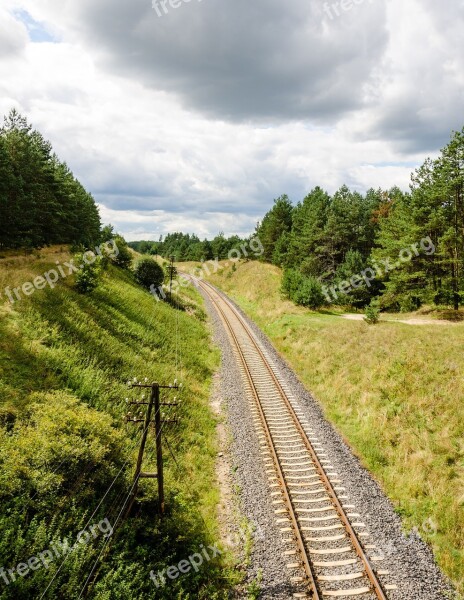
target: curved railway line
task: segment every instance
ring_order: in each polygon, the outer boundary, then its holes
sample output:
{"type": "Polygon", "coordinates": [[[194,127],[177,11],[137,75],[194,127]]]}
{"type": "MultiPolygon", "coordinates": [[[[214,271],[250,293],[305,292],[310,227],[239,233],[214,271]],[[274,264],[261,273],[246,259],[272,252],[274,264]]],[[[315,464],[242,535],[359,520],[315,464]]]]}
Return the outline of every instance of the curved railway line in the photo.
{"type": "Polygon", "coordinates": [[[252,403],[252,409],[273,501],[276,523],[282,534],[289,575],[294,587],[294,597],[320,599],[330,597],[386,600],[388,591],[396,589],[395,585],[388,584],[389,573],[377,567],[383,556],[376,556],[376,547],[369,544],[369,535],[345,492],[342,481],[331,464],[322,446],[268,353],[244,319],[228,299],[209,283],[192,278],[208,297],[216,309],[228,332],[252,403]]]}

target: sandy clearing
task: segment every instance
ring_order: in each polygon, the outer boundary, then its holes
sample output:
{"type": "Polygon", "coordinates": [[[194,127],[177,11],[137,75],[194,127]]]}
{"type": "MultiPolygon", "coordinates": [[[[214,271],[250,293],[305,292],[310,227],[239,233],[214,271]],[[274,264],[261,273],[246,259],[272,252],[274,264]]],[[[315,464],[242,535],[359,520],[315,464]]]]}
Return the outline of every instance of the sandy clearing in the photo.
{"type": "MultiPolygon", "coordinates": [[[[455,325],[459,323],[450,321],[434,319],[416,318],[412,318],[410,319],[394,319],[382,320],[382,322],[391,322],[402,323],[410,325],[441,325],[439,326],[448,325],[455,325]]],[[[340,316],[345,319],[357,321],[361,321],[364,319],[364,315],[360,314],[346,314],[340,316]]]]}

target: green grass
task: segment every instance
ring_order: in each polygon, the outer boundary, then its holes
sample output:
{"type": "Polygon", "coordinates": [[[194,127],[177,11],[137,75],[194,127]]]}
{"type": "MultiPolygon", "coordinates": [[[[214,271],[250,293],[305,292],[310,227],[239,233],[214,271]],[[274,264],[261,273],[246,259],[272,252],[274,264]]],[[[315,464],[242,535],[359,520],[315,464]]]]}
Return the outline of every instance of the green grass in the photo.
{"type": "Polygon", "coordinates": [[[344,320],[334,311],[310,312],[281,298],[279,290],[281,272],[276,267],[255,262],[241,262],[235,272],[228,266],[209,279],[226,291],[266,333],[306,386],[320,402],[326,415],[381,484],[402,517],[406,529],[417,528],[433,549],[438,562],[460,591],[464,592],[464,356],[463,352],[464,324],[412,326],[386,320],[372,327],[363,322],[344,320]]]}
{"type": "MultiPolygon", "coordinates": [[[[0,304],[0,407],[1,467],[0,567],[10,568],[49,546],[52,540],[75,537],[119,470],[123,471],[92,522],[98,523],[106,514],[115,519],[132,480],[140,433],[135,426],[122,421],[128,409],[124,398],[140,399],[140,394],[127,388],[126,382],[134,377],[170,384],[175,378],[184,383],[178,415],[181,423],[168,429],[165,435],[177,460],[177,465],[165,443],[167,517],[161,521],[156,513],[157,481],[146,480],[141,483],[140,500],[134,515],[116,531],[85,597],[101,600],[131,598],[223,598],[236,580],[230,555],[204,565],[199,572],[168,582],[165,588],[156,589],[148,573],[175,564],[204,546],[218,542],[217,506],[219,495],[215,477],[216,443],[216,422],[209,408],[211,378],[219,363],[219,353],[212,347],[198,296],[191,289],[183,299],[188,305],[186,312],[157,301],[133,282],[129,273],[111,266],[98,289],[86,296],[75,292],[70,277],[53,289],[40,290],[20,302],[0,304]]],[[[52,248],[33,256],[8,256],[0,261],[0,293],[7,285],[15,287],[54,267],[56,260],[68,260],[67,249],[52,248]]],[[[47,594],[49,598],[76,598],[100,550],[98,544],[87,546],[69,559],[47,594]]],[[[28,575],[7,587],[0,580],[0,599],[39,597],[55,573],[59,563],[28,575]]],[[[155,470],[154,435],[150,435],[143,469],[155,470]]],[[[163,400],[173,399],[173,392],[165,392],[163,400]]]]}

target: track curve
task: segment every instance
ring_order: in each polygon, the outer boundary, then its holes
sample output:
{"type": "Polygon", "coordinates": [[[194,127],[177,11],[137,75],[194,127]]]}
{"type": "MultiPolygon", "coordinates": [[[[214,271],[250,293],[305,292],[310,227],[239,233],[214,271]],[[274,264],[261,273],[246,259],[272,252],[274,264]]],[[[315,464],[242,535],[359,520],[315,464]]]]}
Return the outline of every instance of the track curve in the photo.
{"type": "Polygon", "coordinates": [[[339,474],[335,473],[320,444],[266,350],[239,312],[222,292],[205,281],[189,276],[210,300],[217,311],[228,333],[241,370],[248,393],[253,400],[253,413],[270,487],[277,523],[284,538],[285,548],[284,554],[289,560],[287,565],[295,588],[294,597],[320,599],[330,597],[388,600],[387,591],[397,587],[384,582],[389,573],[373,566],[383,557],[371,555],[376,548],[367,543],[368,537],[359,514],[352,512],[355,507],[348,504],[339,474]]]}

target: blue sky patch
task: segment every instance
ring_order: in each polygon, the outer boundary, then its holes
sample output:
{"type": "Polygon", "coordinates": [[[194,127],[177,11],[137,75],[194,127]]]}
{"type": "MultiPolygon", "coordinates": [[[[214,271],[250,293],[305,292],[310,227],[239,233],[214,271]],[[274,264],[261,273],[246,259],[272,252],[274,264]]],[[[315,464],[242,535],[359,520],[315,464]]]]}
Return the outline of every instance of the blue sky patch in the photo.
{"type": "Polygon", "coordinates": [[[39,43],[50,42],[55,43],[59,41],[50,34],[42,23],[35,21],[27,11],[21,9],[14,12],[14,16],[22,22],[27,28],[30,40],[34,43],[39,43]]]}

